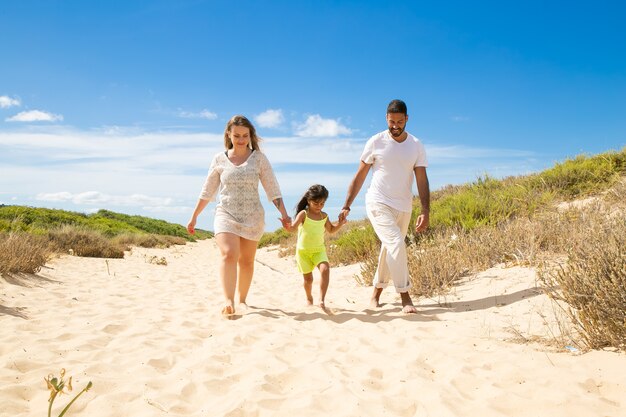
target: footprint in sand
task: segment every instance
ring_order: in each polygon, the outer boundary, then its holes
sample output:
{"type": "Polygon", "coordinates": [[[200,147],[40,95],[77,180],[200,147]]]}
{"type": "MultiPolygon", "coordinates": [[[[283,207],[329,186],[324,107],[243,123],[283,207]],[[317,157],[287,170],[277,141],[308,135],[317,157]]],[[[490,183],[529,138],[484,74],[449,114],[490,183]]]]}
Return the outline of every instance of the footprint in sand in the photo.
{"type": "Polygon", "coordinates": [[[158,371],[162,373],[164,373],[168,371],[173,368],[174,363],[168,358],[165,357],[161,358],[151,359],[146,363],[149,365],[153,367],[158,371]]]}

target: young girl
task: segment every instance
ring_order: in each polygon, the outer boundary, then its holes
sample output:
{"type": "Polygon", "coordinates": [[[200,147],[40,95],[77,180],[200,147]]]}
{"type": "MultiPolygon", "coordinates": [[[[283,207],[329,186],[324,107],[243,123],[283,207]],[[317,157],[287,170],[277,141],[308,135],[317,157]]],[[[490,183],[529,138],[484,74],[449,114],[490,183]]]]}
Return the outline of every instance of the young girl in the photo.
{"type": "Polygon", "coordinates": [[[310,187],[296,206],[296,217],[291,225],[285,223],[285,230],[291,231],[297,228],[298,234],[296,249],[296,258],[298,269],[303,275],[304,281],[303,285],[306,295],[308,306],[313,304],[312,290],[313,276],[312,271],[316,266],[319,270],[321,275],[320,288],[320,307],[325,310],[325,297],[329,283],[330,268],[324,242],[324,231],[333,233],[340,229],[342,225],[346,223],[345,219],[336,223],[331,223],[326,213],[322,211],[328,196],[328,190],[322,185],[317,184],[310,187]]]}

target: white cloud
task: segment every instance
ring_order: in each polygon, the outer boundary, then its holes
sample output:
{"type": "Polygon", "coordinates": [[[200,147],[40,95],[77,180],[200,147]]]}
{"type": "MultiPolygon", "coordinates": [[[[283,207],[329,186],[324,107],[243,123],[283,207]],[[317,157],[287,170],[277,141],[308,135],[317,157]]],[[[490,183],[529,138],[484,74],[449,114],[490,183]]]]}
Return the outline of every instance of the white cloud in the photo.
{"type": "Polygon", "coordinates": [[[275,128],[279,126],[283,123],[285,119],[283,113],[282,109],[269,109],[255,116],[254,115],[254,119],[260,127],[271,128],[275,128]]]}
{"type": "Polygon", "coordinates": [[[20,100],[16,98],[12,98],[8,96],[0,96],[0,108],[7,108],[15,106],[19,106],[21,105],[21,101],[20,100]]]}
{"type": "Polygon", "coordinates": [[[204,109],[199,112],[191,112],[180,110],[179,113],[179,117],[184,118],[198,118],[210,120],[214,120],[218,118],[217,114],[206,109],[204,109]]]}
{"type": "Polygon", "coordinates": [[[64,116],[38,110],[32,110],[30,111],[25,111],[21,112],[14,116],[7,118],[6,121],[11,122],[26,122],[45,121],[49,122],[62,121],[64,116]]]}
{"type": "Polygon", "coordinates": [[[316,114],[307,117],[306,121],[302,124],[295,126],[295,135],[302,137],[335,137],[341,135],[348,135],[352,133],[351,129],[344,126],[337,120],[331,119],[323,119],[320,115],[316,114]]]}
{"type": "MultiPolygon", "coordinates": [[[[0,131],[0,196],[6,204],[9,196],[20,195],[20,204],[34,205],[80,211],[102,208],[160,218],[185,225],[196,202],[213,155],[224,150],[223,133],[172,131],[152,132],[118,126],[101,129],[79,130],[57,125],[52,126],[28,125],[17,131],[0,131]]],[[[327,186],[333,197],[327,204],[329,210],[343,203],[348,185],[356,169],[366,138],[308,137],[265,137],[260,147],[271,161],[289,210],[310,184],[318,182],[327,186]]],[[[425,144],[429,162],[429,175],[433,189],[449,183],[458,183],[475,179],[476,175],[488,172],[503,176],[532,171],[539,168],[534,153],[512,149],[497,149],[435,144],[430,140],[425,144]]],[[[202,213],[201,228],[211,229],[215,202],[202,213]]],[[[269,202],[265,213],[269,231],[278,227],[274,208],[269,202]]],[[[364,185],[356,205],[364,200],[366,184],[364,185]]],[[[264,192],[260,189],[262,202],[266,203],[264,192]]],[[[354,219],[362,215],[355,209],[354,219]]]]}
{"type": "Polygon", "coordinates": [[[186,216],[190,216],[193,211],[193,207],[189,206],[154,206],[150,207],[143,207],[144,210],[153,213],[161,213],[178,214],[182,214],[186,216]]]}
{"type": "Polygon", "coordinates": [[[466,116],[452,116],[451,119],[452,121],[457,122],[465,122],[470,120],[470,118],[466,116]]]}
{"type": "Polygon", "coordinates": [[[41,193],[36,196],[36,200],[52,202],[63,202],[70,201],[75,204],[80,205],[123,206],[166,206],[172,203],[172,198],[166,198],[150,197],[142,194],[120,195],[111,195],[95,191],[88,191],[80,193],[61,192],[53,193],[41,193]]]}

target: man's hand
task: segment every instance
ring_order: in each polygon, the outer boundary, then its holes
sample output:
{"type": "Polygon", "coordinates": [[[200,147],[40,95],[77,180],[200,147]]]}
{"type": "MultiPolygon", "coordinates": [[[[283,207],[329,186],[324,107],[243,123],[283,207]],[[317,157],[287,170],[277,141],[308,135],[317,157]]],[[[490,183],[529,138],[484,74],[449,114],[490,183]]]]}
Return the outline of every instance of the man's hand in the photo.
{"type": "Polygon", "coordinates": [[[347,218],[350,212],[350,210],[345,208],[340,211],[338,218],[339,223],[344,224],[346,221],[347,223],[347,218]]]}
{"type": "Polygon", "coordinates": [[[422,214],[421,214],[417,217],[416,222],[415,233],[420,233],[424,231],[428,228],[429,224],[429,213],[427,212],[422,214]]]}

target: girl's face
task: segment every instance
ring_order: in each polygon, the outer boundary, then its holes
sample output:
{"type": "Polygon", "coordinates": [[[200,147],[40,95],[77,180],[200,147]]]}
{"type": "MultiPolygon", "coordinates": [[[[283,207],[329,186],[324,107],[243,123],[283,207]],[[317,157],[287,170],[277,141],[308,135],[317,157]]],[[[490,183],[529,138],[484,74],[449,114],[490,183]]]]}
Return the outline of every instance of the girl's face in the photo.
{"type": "Polygon", "coordinates": [[[229,137],[232,142],[234,147],[247,147],[250,142],[250,131],[248,127],[242,126],[232,126],[229,132],[229,137]]]}
{"type": "Polygon", "coordinates": [[[314,200],[309,199],[307,202],[310,210],[314,212],[320,212],[323,208],[325,204],[325,199],[314,200]]]}

